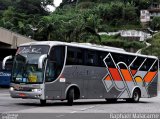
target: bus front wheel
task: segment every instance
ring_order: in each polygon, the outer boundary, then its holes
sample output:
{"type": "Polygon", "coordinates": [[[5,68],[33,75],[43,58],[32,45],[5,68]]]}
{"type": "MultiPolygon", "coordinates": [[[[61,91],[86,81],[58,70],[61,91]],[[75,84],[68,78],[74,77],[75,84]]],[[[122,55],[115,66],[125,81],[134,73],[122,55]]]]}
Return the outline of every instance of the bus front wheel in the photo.
{"type": "Polygon", "coordinates": [[[117,102],[117,99],[115,98],[107,99],[106,97],[106,101],[109,103],[113,103],[117,102]]]}
{"type": "Polygon", "coordinates": [[[44,100],[40,99],[40,103],[42,106],[46,105],[46,100],[44,100]]]}
{"type": "Polygon", "coordinates": [[[69,106],[72,106],[73,105],[74,97],[74,90],[75,89],[71,88],[68,93],[67,97],[67,101],[69,102],[67,102],[69,106]]]}

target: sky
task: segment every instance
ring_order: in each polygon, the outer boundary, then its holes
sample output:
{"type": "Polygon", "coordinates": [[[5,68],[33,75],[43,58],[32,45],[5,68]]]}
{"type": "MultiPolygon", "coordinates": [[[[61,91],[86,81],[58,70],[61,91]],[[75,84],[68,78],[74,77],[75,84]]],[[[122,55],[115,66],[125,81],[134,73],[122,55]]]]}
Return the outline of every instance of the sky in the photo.
{"type": "MultiPolygon", "coordinates": [[[[52,12],[55,11],[55,7],[54,7],[50,5],[47,6],[47,7],[51,13],[52,12]]],[[[63,0],[54,0],[54,3],[57,8],[59,5],[62,1],[63,0]]]]}
{"type": "Polygon", "coordinates": [[[61,0],[54,0],[54,2],[55,6],[59,6],[59,4],[63,1],[61,0]]]}

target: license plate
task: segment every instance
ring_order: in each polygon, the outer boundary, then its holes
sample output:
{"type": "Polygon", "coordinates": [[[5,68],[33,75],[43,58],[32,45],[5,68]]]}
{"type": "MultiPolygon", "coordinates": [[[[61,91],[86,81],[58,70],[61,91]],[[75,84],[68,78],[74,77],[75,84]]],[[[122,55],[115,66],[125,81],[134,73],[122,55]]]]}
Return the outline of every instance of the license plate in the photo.
{"type": "Polygon", "coordinates": [[[26,94],[22,93],[19,93],[19,96],[22,97],[26,97],[26,94]]]}

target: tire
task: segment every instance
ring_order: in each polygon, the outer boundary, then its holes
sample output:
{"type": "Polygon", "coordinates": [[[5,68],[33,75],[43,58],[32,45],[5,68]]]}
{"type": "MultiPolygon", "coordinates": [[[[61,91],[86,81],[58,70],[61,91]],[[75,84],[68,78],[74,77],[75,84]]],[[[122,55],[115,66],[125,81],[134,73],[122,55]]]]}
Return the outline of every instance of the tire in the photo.
{"type": "Polygon", "coordinates": [[[110,103],[114,103],[117,102],[117,99],[113,98],[111,99],[106,99],[106,101],[110,103]]]}
{"type": "Polygon", "coordinates": [[[40,104],[43,106],[47,105],[46,104],[46,100],[44,100],[40,99],[40,104]]]}
{"type": "Polygon", "coordinates": [[[69,90],[67,97],[67,102],[69,106],[72,106],[73,105],[74,97],[74,89],[73,88],[69,90]]]}
{"type": "Polygon", "coordinates": [[[133,93],[132,98],[128,99],[126,99],[127,102],[136,103],[138,103],[141,96],[140,93],[141,92],[137,89],[135,89],[133,93]]]}

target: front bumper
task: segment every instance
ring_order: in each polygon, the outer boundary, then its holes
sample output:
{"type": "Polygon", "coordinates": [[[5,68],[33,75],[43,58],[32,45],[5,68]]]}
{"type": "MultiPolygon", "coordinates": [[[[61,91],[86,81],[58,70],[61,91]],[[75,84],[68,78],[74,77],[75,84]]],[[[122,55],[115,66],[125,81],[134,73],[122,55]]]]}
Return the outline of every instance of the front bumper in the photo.
{"type": "Polygon", "coordinates": [[[13,90],[15,91],[10,91],[10,96],[13,98],[17,98],[30,99],[43,99],[42,96],[43,98],[42,93],[43,92],[29,92],[21,91],[17,91],[13,90]]]}

